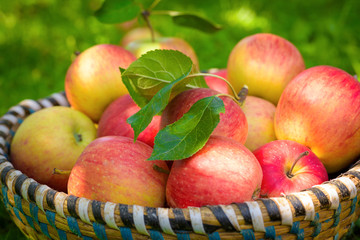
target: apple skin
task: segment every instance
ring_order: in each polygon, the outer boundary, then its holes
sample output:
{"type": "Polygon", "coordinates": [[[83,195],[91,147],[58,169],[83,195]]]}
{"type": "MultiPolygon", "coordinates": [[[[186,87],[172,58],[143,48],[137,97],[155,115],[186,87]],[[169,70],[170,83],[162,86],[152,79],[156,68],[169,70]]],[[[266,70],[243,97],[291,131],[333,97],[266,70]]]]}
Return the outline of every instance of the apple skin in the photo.
{"type": "Polygon", "coordinates": [[[310,148],[319,158],[325,166],[329,173],[337,172],[350,165],[360,154],[360,83],[354,77],[342,70],[331,66],[315,66],[304,71],[294,78],[285,89],[280,99],[275,115],[275,122],[274,126],[277,139],[284,139],[296,141],[310,148]]]}
{"type": "Polygon", "coordinates": [[[250,201],[259,194],[262,178],[262,171],[259,163],[251,151],[238,142],[226,137],[218,136],[211,136],[205,146],[191,157],[183,160],[174,161],[168,180],[166,188],[166,195],[167,201],[170,207],[179,208],[185,208],[189,206],[198,207],[206,205],[230,204],[236,202],[250,201]]]}
{"type": "Polygon", "coordinates": [[[247,96],[243,105],[242,104],[242,109],[247,119],[248,125],[248,135],[246,141],[244,145],[249,149],[253,151],[259,147],[269,142],[276,140],[276,137],[274,127],[274,119],[276,108],[274,104],[264,99],[258,97],[252,96],[247,96]]]}
{"type": "MultiPolygon", "coordinates": [[[[209,88],[213,89],[221,93],[230,94],[231,94],[229,87],[227,83],[221,79],[215,77],[209,76],[205,76],[204,79],[209,88]]],[[[213,69],[215,70],[210,70],[209,73],[219,76],[226,79],[227,81],[227,69],[213,69]]]]}
{"type": "Polygon", "coordinates": [[[107,136],[98,138],[88,145],[80,156],[70,174],[68,185],[68,194],[76,196],[104,202],[108,201],[116,203],[154,207],[163,207],[165,204],[165,191],[167,175],[153,169],[154,164],[168,171],[167,164],[163,161],[147,161],[152,152],[152,148],[146,144],[139,141],[135,142],[131,138],[120,136],[107,136]]]}
{"type": "MultiPolygon", "coordinates": [[[[142,39],[146,39],[151,40],[151,32],[149,28],[147,27],[136,27],[126,32],[123,37],[121,41],[121,47],[122,45],[125,49],[127,45],[134,41],[142,39]]],[[[154,35],[155,39],[161,37],[160,33],[154,31],[154,35]]]]}
{"type": "Polygon", "coordinates": [[[302,55],[292,43],[281,37],[270,33],[258,33],[244,38],[237,43],[229,55],[227,68],[228,72],[228,79],[238,93],[244,85],[248,85],[249,95],[257,96],[265,99],[276,105],[282,92],[288,83],[298,74],[305,69],[305,65],[302,55]]]}
{"type": "Polygon", "coordinates": [[[138,59],[142,55],[151,50],[160,49],[178,50],[189,57],[192,61],[195,67],[193,70],[194,72],[199,70],[199,65],[198,58],[194,50],[190,44],[184,40],[180,38],[172,37],[157,37],[154,42],[150,39],[140,39],[130,42],[125,48],[132,52],[138,59]]]}
{"type": "Polygon", "coordinates": [[[322,183],[328,180],[328,175],[326,169],[319,159],[310,149],[303,145],[293,141],[287,140],[277,140],[268,143],[253,151],[261,166],[263,173],[263,178],[261,188],[260,196],[265,197],[279,197],[282,195],[300,191],[322,183]],[[305,156],[298,160],[292,172],[292,177],[287,176],[287,175],[296,159],[305,151],[309,151],[309,155],[305,156]]]}
{"type": "Polygon", "coordinates": [[[91,119],[84,114],[78,111],[68,107],[58,106],[45,108],[34,113],[25,119],[16,132],[11,144],[11,161],[14,167],[29,177],[56,190],[66,192],[67,188],[68,175],[63,175],[53,174],[54,168],[65,170],[71,170],[84,148],[92,141],[96,138],[96,129],[91,119]]]}
{"type": "MultiPolygon", "coordinates": [[[[218,135],[228,137],[233,139],[243,144],[245,143],[248,132],[248,125],[245,114],[243,112],[240,106],[236,103],[229,97],[224,96],[220,96],[224,103],[225,109],[225,113],[220,113],[220,121],[212,133],[212,135],[218,135]]],[[[196,88],[194,89],[186,90],[175,96],[170,102],[164,110],[161,116],[161,129],[167,125],[173,123],[181,118],[191,107],[195,102],[203,98],[219,94],[219,92],[209,88],[196,88]]]]}
{"type": "Polygon", "coordinates": [[[124,84],[123,84],[119,67],[126,68],[137,58],[133,54],[123,48],[122,47],[110,44],[101,44],[90,47],[78,55],[67,70],[65,81],[65,89],[66,95],[72,107],[88,115],[94,122],[98,122],[102,113],[109,104],[120,96],[128,93],[128,91],[124,84]]]}
{"type": "MultiPolygon", "coordinates": [[[[126,122],[128,118],[140,110],[140,108],[132,99],[129,94],[127,94],[120,97],[114,101],[106,108],[101,117],[98,126],[98,137],[109,136],[111,135],[116,136],[124,136],[134,138],[134,132],[130,124],[126,122]]],[[[137,140],[145,143],[152,147],[154,146],[154,139],[160,128],[161,115],[156,115],[146,129],[138,136],[137,140]]]]}

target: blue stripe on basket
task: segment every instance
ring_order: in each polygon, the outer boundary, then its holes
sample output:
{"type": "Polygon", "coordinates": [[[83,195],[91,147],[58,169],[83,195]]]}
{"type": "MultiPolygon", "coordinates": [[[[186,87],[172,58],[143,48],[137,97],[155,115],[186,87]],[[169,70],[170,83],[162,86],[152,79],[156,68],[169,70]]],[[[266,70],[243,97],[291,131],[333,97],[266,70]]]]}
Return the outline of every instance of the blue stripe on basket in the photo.
{"type": "Polygon", "coordinates": [[[21,218],[20,216],[20,212],[19,209],[18,209],[15,207],[13,207],[13,211],[16,217],[24,224],[24,223],[21,218]]]}
{"type": "Polygon", "coordinates": [[[314,226],[314,232],[312,236],[313,237],[315,237],[319,235],[321,231],[321,226],[322,226],[320,222],[319,221],[319,213],[316,213],[314,220],[309,224],[312,226],[314,226]]]}
{"type": "Polygon", "coordinates": [[[107,237],[104,225],[96,222],[93,223],[93,228],[96,235],[100,240],[107,240],[107,237]]]}
{"type": "Polygon", "coordinates": [[[46,217],[48,222],[52,227],[56,229],[55,220],[55,212],[47,211],[46,212],[46,217]]]}
{"type": "Polygon", "coordinates": [[[334,240],[338,240],[339,238],[339,234],[338,233],[334,236],[334,240]]]}
{"type": "Polygon", "coordinates": [[[40,224],[38,220],[38,213],[39,209],[38,206],[31,202],[29,204],[30,209],[30,213],[32,217],[39,226],[40,224]]]}
{"type": "Polygon", "coordinates": [[[11,129],[10,130],[9,132],[12,137],[14,137],[15,133],[15,131],[11,129]]]}
{"type": "Polygon", "coordinates": [[[190,235],[188,233],[182,232],[184,233],[180,232],[175,235],[177,235],[177,239],[180,240],[190,240],[190,235]]]}
{"type": "Polygon", "coordinates": [[[119,230],[120,228],[121,237],[125,240],[133,240],[132,234],[130,228],[126,227],[120,227],[119,230]]]}
{"type": "Polygon", "coordinates": [[[22,118],[18,118],[17,120],[18,124],[21,124],[24,120],[22,118]]]}
{"type": "Polygon", "coordinates": [[[220,236],[218,232],[214,232],[208,235],[209,239],[210,240],[221,240],[220,236]]]}
{"type": "Polygon", "coordinates": [[[274,226],[269,226],[265,228],[265,238],[275,239],[276,235],[276,232],[274,226]]]}
{"type": "Polygon", "coordinates": [[[334,214],[334,222],[332,227],[335,227],[339,224],[340,220],[340,215],[342,210],[341,205],[340,203],[337,209],[334,214]]]}
{"type": "Polygon", "coordinates": [[[15,194],[14,196],[14,200],[16,208],[23,214],[25,215],[22,208],[22,201],[21,201],[22,199],[19,195],[15,194]]]}
{"type": "Polygon", "coordinates": [[[3,185],[2,188],[3,201],[6,207],[8,206],[9,202],[7,192],[8,188],[7,187],[3,185]]]}
{"type": "MultiPolygon", "coordinates": [[[[7,152],[10,152],[10,146],[11,146],[9,142],[7,141],[6,140],[5,145],[7,152]]],[[[7,157],[5,158],[9,160],[9,158],[7,154],[5,152],[4,156],[7,157]]]]}
{"type": "Polygon", "coordinates": [[[162,235],[159,231],[153,230],[149,230],[150,236],[152,240],[164,240],[163,236],[162,235]]]}
{"type": "Polygon", "coordinates": [[[26,218],[29,225],[35,230],[36,230],[34,224],[33,218],[30,216],[25,215],[26,218]]]}
{"type": "Polygon", "coordinates": [[[82,237],[82,235],[76,219],[73,217],[68,216],[67,219],[67,221],[70,231],[76,235],[80,237],[82,237]]]}
{"type": "Polygon", "coordinates": [[[357,198],[357,197],[356,195],[352,202],[351,206],[351,210],[349,214],[349,216],[353,214],[356,208],[357,198]]]}
{"type": "Polygon", "coordinates": [[[45,235],[51,239],[51,238],[49,234],[48,227],[48,225],[44,223],[40,223],[40,228],[43,234],[45,235]]]}
{"type": "Polygon", "coordinates": [[[251,229],[244,229],[246,230],[241,230],[241,234],[243,235],[244,239],[245,240],[255,240],[255,236],[253,230],[251,229]]]}
{"type": "Polygon", "coordinates": [[[57,229],[57,232],[60,240],[67,240],[67,237],[66,232],[60,229],[57,229]]]}
{"type": "Polygon", "coordinates": [[[294,222],[290,230],[290,233],[297,234],[299,233],[299,229],[300,223],[299,221],[295,222],[294,222]]]}

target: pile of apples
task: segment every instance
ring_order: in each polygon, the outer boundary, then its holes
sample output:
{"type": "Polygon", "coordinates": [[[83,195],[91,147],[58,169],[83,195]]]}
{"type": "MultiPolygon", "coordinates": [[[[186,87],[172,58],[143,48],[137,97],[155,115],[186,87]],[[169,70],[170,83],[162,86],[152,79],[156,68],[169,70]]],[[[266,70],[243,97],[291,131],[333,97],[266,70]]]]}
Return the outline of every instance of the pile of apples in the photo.
{"type": "Polygon", "coordinates": [[[24,120],[17,131],[11,145],[11,160],[15,168],[41,183],[75,196],[102,201],[157,207],[181,207],[226,204],[249,201],[259,197],[275,197],[309,188],[328,180],[328,174],[340,171],[349,166],[360,154],[360,81],[344,71],[332,66],[317,66],[306,69],[302,55],[292,43],[275,34],[261,33],[242,38],[231,52],[225,69],[214,69],[204,78],[209,88],[196,88],[184,91],[175,96],[160,115],[154,117],[150,125],[134,140],[134,133],[127,119],[140,110],[131,97],[122,81],[120,67],[125,69],[145,52],[155,48],[179,50],[191,58],[196,71],[200,68],[192,47],[183,40],[159,37],[156,42],[136,40],[128,35],[121,45],[102,44],[94,46],[79,54],[66,72],[65,91],[71,107],[55,106],[37,111],[24,120]],[[159,130],[180,119],[197,100],[218,94],[223,101],[226,113],[220,113],[220,121],[203,148],[189,158],[173,161],[148,161],[154,146],[154,139],[159,130]],[[237,94],[247,89],[241,103],[228,96],[233,88],[237,94]]]}

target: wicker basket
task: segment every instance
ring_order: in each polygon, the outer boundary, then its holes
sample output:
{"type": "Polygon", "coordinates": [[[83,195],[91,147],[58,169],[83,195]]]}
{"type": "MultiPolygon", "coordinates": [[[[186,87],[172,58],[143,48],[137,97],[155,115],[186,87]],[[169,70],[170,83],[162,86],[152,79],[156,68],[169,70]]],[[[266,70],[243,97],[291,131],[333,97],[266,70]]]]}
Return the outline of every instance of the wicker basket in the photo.
{"type": "Polygon", "coordinates": [[[24,100],[18,105],[11,108],[0,120],[0,160],[1,196],[4,204],[13,220],[22,231],[29,237],[35,239],[180,239],[330,239],[338,239],[345,235],[359,216],[360,210],[358,199],[358,190],[360,186],[360,167],[357,163],[345,173],[330,181],[304,191],[276,198],[261,199],[249,202],[227,205],[205,206],[200,208],[190,207],[185,209],[171,208],[151,208],[144,206],[119,204],[107,202],[92,201],[84,198],[80,198],[56,191],[29,178],[13,167],[8,156],[11,140],[18,126],[26,116],[42,108],[58,105],[69,106],[64,93],[57,93],[38,101],[30,100],[24,100]]]}

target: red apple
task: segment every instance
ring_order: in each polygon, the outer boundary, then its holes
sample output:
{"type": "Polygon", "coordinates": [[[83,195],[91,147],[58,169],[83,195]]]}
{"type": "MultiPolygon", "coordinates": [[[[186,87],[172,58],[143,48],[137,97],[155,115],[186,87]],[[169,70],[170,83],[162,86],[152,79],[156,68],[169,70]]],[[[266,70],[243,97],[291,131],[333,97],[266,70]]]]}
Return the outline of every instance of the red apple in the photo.
{"type": "Polygon", "coordinates": [[[105,202],[107,201],[125,204],[133,204],[151,207],[163,207],[165,203],[165,190],[167,174],[153,169],[154,164],[168,171],[166,163],[162,161],[147,161],[152,152],[152,148],[146,144],[139,141],[135,142],[131,138],[119,136],[107,136],[98,138],[88,145],[78,159],[70,174],[68,185],[68,193],[76,196],[105,202]]]}
{"type": "Polygon", "coordinates": [[[236,46],[232,50],[228,59],[228,63],[227,68],[229,81],[238,93],[245,84],[249,89],[249,95],[260,97],[272,102],[276,105],[282,92],[291,79],[306,68],[302,56],[296,47],[289,41],[279,36],[268,33],[259,33],[247,37],[238,42],[236,46]]]}
{"type": "MultiPolygon", "coordinates": [[[[214,130],[212,135],[218,135],[228,137],[233,139],[241,143],[245,143],[248,131],[248,124],[245,115],[238,104],[233,100],[230,97],[222,96],[220,97],[223,101],[225,106],[225,113],[220,113],[220,122],[214,130]]],[[[182,117],[191,107],[195,102],[203,98],[218,94],[220,93],[216,91],[208,88],[197,88],[188,90],[182,92],[173,98],[164,110],[161,116],[161,128],[176,121],[182,117]]]]}
{"type": "Polygon", "coordinates": [[[258,196],[262,179],[262,172],[260,164],[252,153],[248,149],[238,142],[226,137],[218,136],[211,136],[205,146],[191,157],[183,160],[174,161],[168,180],[166,188],[166,195],[167,201],[170,207],[179,208],[185,208],[189,206],[199,207],[206,205],[231,204],[231,203],[249,201],[258,196]]]}
{"type": "Polygon", "coordinates": [[[62,106],[56,106],[42,109],[32,114],[24,120],[17,130],[11,144],[11,161],[15,168],[19,170],[23,173],[39,182],[57,190],[66,192],[67,188],[68,175],[63,175],[53,174],[54,168],[65,170],[71,170],[81,153],[89,143],[93,141],[96,137],[96,129],[91,119],[84,114],[71,108],[62,106]]]}
{"type": "Polygon", "coordinates": [[[76,57],[74,61],[70,66],[66,74],[65,83],[65,89],[66,95],[72,107],[88,115],[94,122],[98,122],[102,113],[109,104],[116,99],[121,96],[128,93],[127,89],[124,84],[123,84],[119,67],[126,68],[136,59],[132,53],[119,46],[108,44],[99,44],[101,45],[96,45],[86,50],[76,57]]]}
{"type": "Polygon", "coordinates": [[[275,131],[278,139],[286,139],[296,141],[310,148],[319,158],[325,166],[329,173],[333,173],[350,165],[360,154],[360,83],[354,77],[342,70],[331,66],[317,66],[308,69],[302,72],[291,81],[284,91],[280,99],[275,115],[275,131]]]}
{"type": "Polygon", "coordinates": [[[248,125],[248,135],[246,141],[244,145],[252,151],[263,145],[276,139],[274,128],[274,117],[276,108],[274,104],[264,99],[257,97],[251,96],[247,96],[243,105],[242,104],[242,109],[247,119],[248,125]]]}
{"type": "MultiPolygon", "coordinates": [[[[140,110],[140,108],[132,99],[129,94],[120,97],[111,103],[105,110],[100,119],[98,126],[98,137],[113,135],[122,136],[126,136],[134,139],[134,132],[130,124],[126,122],[128,118],[140,110]]],[[[160,128],[160,124],[161,116],[156,115],[146,129],[138,136],[137,140],[141,141],[153,147],[154,143],[154,139],[160,128]]]]}
{"type": "MultiPolygon", "coordinates": [[[[204,78],[206,82],[209,87],[210,88],[222,93],[229,94],[230,94],[229,87],[227,83],[221,79],[216,77],[209,76],[205,76],[204,78]]],[[[214,70],[209,70],[209,73],[220,76],[221,77],[227,79],[227,70],[225,69],[212,69],[214,70]]]]}
{"type": "Polygon", "coordinates": [[[287,140],[277,140],[266,144],[257,149],[253,152],[262,167],[263,177],[260,196],[277,197],[282,195],[300,191],[322,183],[328,180],[327,172],[324,166],[319,159],[310,149],[303,145],[293,141],[287,140]]]}

